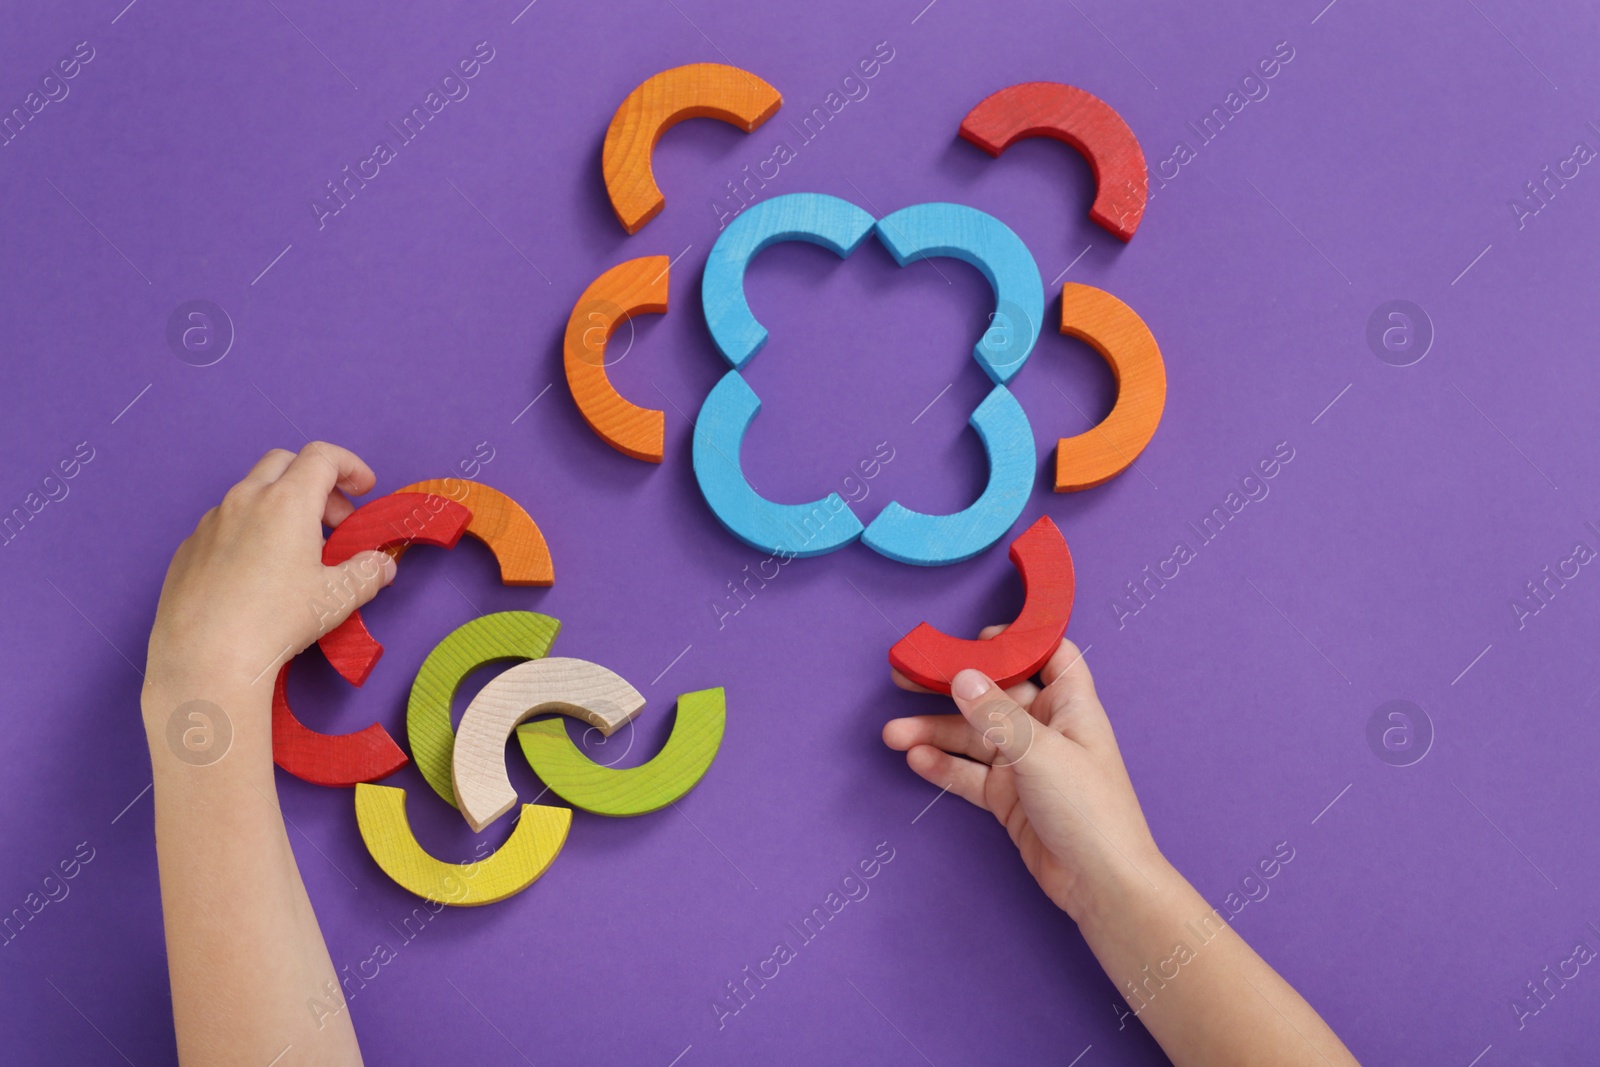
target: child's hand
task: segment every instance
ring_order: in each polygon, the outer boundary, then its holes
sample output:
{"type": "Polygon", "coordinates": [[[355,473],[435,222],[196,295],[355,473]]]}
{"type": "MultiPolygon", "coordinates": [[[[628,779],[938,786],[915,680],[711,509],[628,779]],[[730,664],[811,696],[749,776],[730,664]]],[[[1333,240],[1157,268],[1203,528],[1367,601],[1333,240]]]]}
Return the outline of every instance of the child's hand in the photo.
{"type": "MultiPolygon", "coordinates": [[[[1077,921],[1130,883],[1144,885],[1168,869],[1152,839],[1088,669],[1075,645],[1065,640],[1040,672],[1044,688],[1027,681],[1004,692],[977,670],[963,670],[954,677],[951,692],[961,713],[894,719],[885,725],[882,738],[893,749],[906,751],[908,766],[923,778],[994,814],[1007,830],[1029,870],[1050,898],[1077,921]]],[[[990,626],[979,635],[988,640],[1004,629],[990,626]]],[[[919,690],[896,672],[896,685],[919,690]]]]}
{"type": "Polygon", "coordinates": [[[216,507],[207,512],[175,553],[165,579],[148,648],[146,688],[182,690],[250,685],[264,676],[269,686],[277,666],[301,651],[367,601],[396,574],[394,561],[383,552],[364,552],[334,568],[321,564],[322,525],[336,526],[354,511],[346,493],[358,495],[371,491],[376,477],[364,462],[344,448],[314,441],[296,454],[279,448],[268,452],[216,507]]]}

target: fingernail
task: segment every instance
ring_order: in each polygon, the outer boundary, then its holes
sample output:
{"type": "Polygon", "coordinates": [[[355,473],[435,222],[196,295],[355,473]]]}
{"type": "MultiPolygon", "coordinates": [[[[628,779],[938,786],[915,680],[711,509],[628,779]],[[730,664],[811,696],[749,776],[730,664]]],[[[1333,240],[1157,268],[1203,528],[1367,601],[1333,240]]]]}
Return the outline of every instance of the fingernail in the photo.
{"type": "Polygon", "coordinates": [[[983,696],[990,689],[990,682],[981,672],[974,669],[966,669],[959,672],[952,681],[952,694],[959,699],[970,701],[975,700],[983,696]]]}
{"type": "Polygon", "coordinates": [[[386,586],[392,582],[396,576],[397,572],[397,564],[393,558],[385,554],[382,561],[383,585],[386,586]]]}

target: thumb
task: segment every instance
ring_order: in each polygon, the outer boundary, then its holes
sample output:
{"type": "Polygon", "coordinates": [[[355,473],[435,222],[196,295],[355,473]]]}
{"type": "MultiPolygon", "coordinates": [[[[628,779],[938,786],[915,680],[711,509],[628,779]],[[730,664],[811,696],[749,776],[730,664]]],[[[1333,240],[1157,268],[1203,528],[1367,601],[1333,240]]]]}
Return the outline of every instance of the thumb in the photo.
{"type": "Polygon", "coordinates": [[[952,681],[951,694],[961,712],[973,729],[981,735],[987,748],[993,748],[997,754],[991,765],[998,767],[1014,766],[1026,757],[1041,733],[1047,732],[1039,722],[982,672],[974,669],[966,669],[957,673],[952,681]]]}
{"type": "Polygon", "coordinates": [[[378,591],[392,582],[397,572],[395,560],[382,550],[369,550],[357,554],[342,563],[323,567],[324,594],[319,612],[320,631],[326,633],[341,624],[353,612],[373,599],[378,591]]]}

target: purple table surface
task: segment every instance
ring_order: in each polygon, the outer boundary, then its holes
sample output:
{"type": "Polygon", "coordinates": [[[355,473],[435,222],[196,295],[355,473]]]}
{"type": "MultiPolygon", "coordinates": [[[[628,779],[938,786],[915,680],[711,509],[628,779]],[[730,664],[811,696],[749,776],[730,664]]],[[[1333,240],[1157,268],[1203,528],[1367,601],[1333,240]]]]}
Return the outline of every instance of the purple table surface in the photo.
{"type": "MultiPolygon", "coordinates": [[[[1049,513],[1070,539],[1079,581],[1070,635],[1086,649],[1159,844],[1368,1063],[1571,1063],[1592,1046],[1600,976],[1565,960],[1600,940],[1600,850],[1581,830],[1597,803],[1600,487],[1593,310],[1600,187],[1593,13],[1578,3],[1159,2],[723,5],[677,0],[630,5],[198,3],[112,0],[71,10],[12,3],[0,52],[3,113],[47,88],[54,98],[0,146],[5,276],[0,291],[0,512],[55,494],[0,550],[7,736],[0,913],[56,898],[8,930],[0,960],[7,1062],[160,1063],[174,1058],[139,692],[144,643],[167,558],[196,520],[264,449],[325,437],[359,450],[389,489],[491,453],[479,476],[525,503],[550,540],[560,579],[551,589],[503,588],[482,545],[413,552],[367,617],[388,652],[364,690],[345,687],[313,652],[292,687],[305,720],[334,732],[380,720],[401,737],[410,675],[439,637],[483,611],[537,609],[564,621],[556,651],[611,666],[649,696],[623,762],[654,752],[678,692],[726,686],[728,737],[714,768],[677,809],[626,821],[576,814],[566,850],[538,885],[501,905],[430,915],[378,870],[358,836],[349,793],[278,777],[293,844],[338,966],[369,1062],[733,1064],[779,1062],[1146,1064],[1162,1061],[1072,927],[1038,892],[993,819],[917,779],[877,738],[885,719],[942,707],[889,686],[886,648],[921,619],[958,633],[1014,615],[1022,593],[1002,547],[932,573],[851,546],[730,594],[764,559],[717,525],[690,470],[691,416],[722,370],[698,307],[701,265],[737,197],[830,192],[880,214],[926,200],[965,202],[999,216],[1026,240],[1052,293],[1064,279],[1106,287],[1139,310],[1165,351],[1171,392],[1161,430],[1133,470],[1090,493],[1052,494],[1053,446],[1109,410],[1113,381],[1090,349],[1047,328],[1013,388],[1033,423],[1041,476],[1016,531],[1049,513]],[[1110,101],[1139,135],[1155,177],[1144,225],[1126,247],[1088,221],[1090,169],[1065,146],[1036,139],[993,161],[955,136],[964,112],[994,89],[1035,78],[1071,82],[1110,101]],[[655,154],[667,210],[631,239],[615,223],[600,180],[601,135],[621,97],[654,71],[699,60],[755,70],[785,95],[779,115],[748,137],[715,121],[680,125],[655,154]],[[576,296],[603,268],[646,253],[674,256],[671,313],[640,320],[614,377],[623,394],[669,413],[661,468],[619,456],[586,429],[563,383],[559,340],[576,296]],[[221,306],[233,333],[225,358],[203,369],[175,358],[168,316],[195,298],[221,306]],[[876,848],[894,858],[808,943],[790,928],[876,848]],[[491,57],[409,144],[389,129],[474,50],[491,57]],[[341,203],[326,188],[383,140],[396,155],[341,203]],[[1396,698],[1419,707],[1389,744],[1368,742],[1373,714],[1396,698]],[[728,995],[783,940],[796,951],[775,977],[728,995]],[[1391,299],[1414,302],[1385,347],[1368,322],[1391,299]],[[1208,541],[1192,527],[1236,491],[1244,506],[1208,541]],[[1146,580],[1181,542],[1194,556],[1161,584],[1146,580]],[[1266,882],[1246,877],[1277,846],[1295,856],[1266,882]],[[1274,449],[1294,457],[1269,481],[1243,480],[1274,449]],[[68,483],[44,479],[74,451],[92,456],[68,483]],[[77,47],[75,78],[40,84],[77,47]],[[44,880],[76,851],[75,879],[44,880]]],[[[928,512],[960,508],[983,484],[984,458],[966,417],[988,386],[970,351],[993,301],[978,272],[951,259],[900,268],[872,241],[846,261],[800,244],[771,249],[750,270],[749,299],[773,338],[747,375],[765,402],[743,456],[753,483],[782,501],[852,491],[866,520],[892,498],[928,512]],[[869,481],[844,482],[875,451],[894,456],[869,481]]],[[[398,775],[424,847],[463,860],[476,839],[409,767],[398,775]]],[[[530,799],[539,783],[513,758],[513,783],[530,799]]]]}

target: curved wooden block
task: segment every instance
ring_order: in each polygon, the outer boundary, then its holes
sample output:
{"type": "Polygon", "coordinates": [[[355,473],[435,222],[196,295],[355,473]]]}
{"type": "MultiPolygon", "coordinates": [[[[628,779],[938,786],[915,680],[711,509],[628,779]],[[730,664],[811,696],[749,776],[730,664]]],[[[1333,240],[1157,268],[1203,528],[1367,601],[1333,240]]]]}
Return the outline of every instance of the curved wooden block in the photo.
{"type": "Polygon", "coordinates": [[[541,877],[562,849],[570,828],[572,812],[567,808],[526,804],[509,838],[495,853],[484,859],[465,864],[455,864],[439,860],[422,849],[411,830],[406,813],[406,794],[403,789],[362,783],[355,788],[355,805],[359,831],[377,865],[400,886],[423,898],[446,905],[473,906],[495,903],[519,893],[541,877]]]}
{"type": "Polygon", "coordinates": [[[837,492],[807,504],[782,505],[762,497],[748,484],[738,460],[744,436],[761,403],[737,370],[729,370],[707,396],[696,422],[693,443],[693,468],[702,493],[720,523],[744,543],[766,552],[804,558],[827,553],[855,540],[864,533],[861,523],[837,492]]]}
{"type": "Polygon", "coordinates": [[[512,666],[487,683],[468,706],[461,719],[452,760],[453,784],[458,808],[475,831],[480,831],[516,804],[517,796],[507,777],[505,746],[516,726],[535,713],[554,712],[571,715],[590,724],[607,736],[634,716],[645,704],[643,696],[616,673],[587,661],[563,657],[548,657],[512,666]]]}
{"type": "MultiPolygon", "coordinates": [[[[502,584],[510,586],[550,586],[554,582],[553,560],[544,536],[527,511],[508,495],[485,484],[467,479],[443,478],[415,482],[396,491],[439,496],[466,507],[471,516],[464,532],[481,541],[490,549],[500,567],[502,584]]],[[[407,546],[401,545],[393,550],[397,558],[407,546]]]]}
{"type": "Polygon", "coordinates": [[[719,236],[707,258],[702,281],[702,302],[708,328],[716,345],[734,369],[740,369],[764,346],[769,332],[754,318],[745,294],[744,277],[749,264],[758,253],[776,243],[801,240],[827,249],[846,259],[872,231],[874,220],[869,213],[843,199],[819,193],[797,193],[776,196],[745,208],[719,236]]]}
{"type": "Polygon", "coordinates": [[[384,778],[406,765],[408,758],[381,724],[375,723],[352,733],[333,735],[311,730],[296,717],[287,701],[286,688],[292,659],[282,667],[275,681],[272,704],[272,748],[274,763],[289,773],[311,783],[333,787],[345,787],[384,778]]]}
{"type": "Polygon", "coordinates": [[[996,298],[996,308],[974,349],[974,356],[994,383],[1003,386],[1022,368],[1041,332],[1044,312],[1043,284],[1035,259],[1017,234],[994,216],[964,205],[934,202],[909,206],[884,217],[874,225],[878,237],[900,265],[933,257],[952,257],[976,267],[989,282],[996,298]]]}
{"type": "Polygon", "coordinates": [[[1149,194],[1146,161],[1136,135],[1118,113],[1104,101],[1079,88],[1054,82],[1033,82],[1014,85],[990,95],[970,111],[960,125],[960,135],[995,158],[1019,139],[1045,135],[1070,145],[1088,160],[1098,188],[1088,217],[1125,242],[1131,239],[1142,218],[1149,194]]]}
{"type": "Polygon", "coordinates": [[[782,96],[764,80],[740,68],[714,63],[697,63],[665,70],[647,79],[629,94],[615,112],[604,138],[602,168],[609,199],[624,229],[631,235],[661,211],[666,201],[653,175],[652,153],[663,131],[683,120],[704,117],[719,119],[751,133],[781,106],[782,96]]]}
{"type": "MultiPolygon", "coordinates": [[[[359,508],[332,531],[324,545],[321,562],[329,567],[343,562],[362,551],[387,549],[418,543],[453,549],[472,518],[464,506],[440,497],[417,493],[396,493],[373,500],[359,508]]],[[[353,685],[362,686],[383,653],[382,647],[368,632],[358,610],[318,640],[319,646],[336,671],[353,685]]]]}
{"type": "Polygon", "coordinates": [[[561,628],[559,620],[533,612],[511,611],[488,614],[469,621],[446,636],[426,657],[414,680],[407,706],[407,732],[412,755],[419,771],[437,794],[454,807],[456,803],[452,782],[452,765],[456,736],[451,724],[452,703],[462,681],[475,670],[487,664],[504,660],[533,660],[546,656],[561,628]]]}
{"type": "Polygon", "coordinates": [[[647,256],[626,261],[605,271],[584,290],[568,320],[564,343],[564,367],[570,390],[583,418],[598,436],[623,454],[648,462],[661,463],[664,452],[664,411],[637,406],[619,395],[607,375],[605,357],[607,345],[616,328],[636,314],[667,312],[670,260],[665,256],[647,256]]]}
{"type": "Polygon", "coordinates": [[[990,467],[989,481],[979,498],[962,511],[946,515],[930,515],[907,509],[895,501],[887,504],[861,535],[861,541],[871,549],[900,562],[926,566],[944,565],[970,559],[997,541],[1020,516],[1035,481],[1037,466],[1032,431],[1024,410],[1005,386],[997,384],[969,417],[969,424],[978,432],[987,453],[990,467]]]}
{"type": "Polygon", "coordinates": [[[594,762],[573,743],[560,719],[541,720],[517,727],[518,741],[529,764],[551,791],[577,807],[593,813],[616,817],[636,816],[656,811],[680,799],[706,774],[718,751],[725,731],[725,690],[718,688],[679,695],[677,714],[670,736],[657,755],[638,767],[617,769],[594,762]]]}
{"type": "Polygon", "coordinates": [[[988,640],[956,639],[922,622],[889,650],[889,663],[908,679],[935,692],[949,694],[951,678],[962,669],[977,668],[1004,688],[1034,676],[1057,649],[1069,622],[1075,591],[1074,565],[1066,541],[1053,521],[1045,515],[1011,543],[1009,557],[1022,578],[1026,602],[1014,621],[1001,633],[988,640]]]}
{"type": "Polygon", "coordinates": [[[1154,337],[1140,316],[1118,298],[1093,286],[1069,283],[1063,286],[1061,332],[1086,342],[1106,360],[1117,382],[1117,398],[1110,413],[1100,424],[1081,434],[1057,441],[1055,492],[1073,492],[1100,486],[1130,466],[1152,439],[1163,413],[1167,387],[1163,358],[1154,337]]]}

